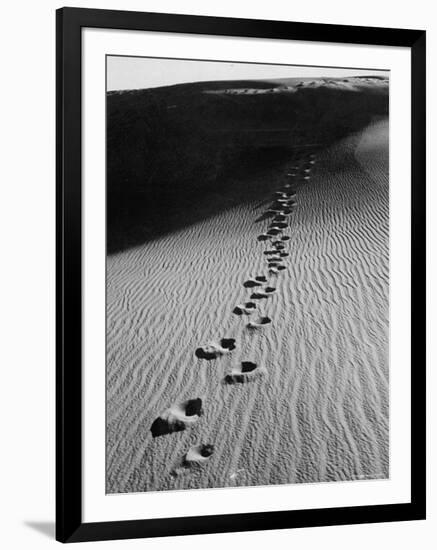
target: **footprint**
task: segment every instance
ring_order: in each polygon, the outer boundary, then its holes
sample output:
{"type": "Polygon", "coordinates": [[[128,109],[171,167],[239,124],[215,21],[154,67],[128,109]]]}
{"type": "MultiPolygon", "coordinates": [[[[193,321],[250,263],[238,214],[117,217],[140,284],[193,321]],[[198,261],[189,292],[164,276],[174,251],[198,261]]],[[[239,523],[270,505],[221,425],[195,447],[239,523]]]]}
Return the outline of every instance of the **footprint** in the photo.
{"type": "Polygon", "coordinates": [[[270,295],[270,294],[263,291],[257,291],[259,292],[255,292],[249,297],[252,299],[257,299],[255,300],[261,299],[265,299],[269,297],[270,295]]]}
{"type": "Polygon", "coordinates": [[[277,290],[275,289],[277,288],[268,286],[261,290],[255,292],[251,295],[251,299],[260,299],[267,298],[273,293],[277,290]]]}
{"type": "Polygon", "coordinates": [[[290,236],[285,235],[281,237],[282,242],[283,241],[287,241],[290,240],[290,236]]]}
{"type": "Polygon", "coordinates": [[[257,276],[254,278],[258,281],[266,283],[267,282],[267,278],[266,277],[262,275],[263,276],[257,276]]]}
{"type": "Polygon", "coordinates": [[[241,383],[248,382],[257,378],[265,374],[266,370],[264,368],[260,367],[254,362],[248,361],[244,361],[237,367],[233,368],[230,374],[225,377],[225,382],[229,384],[237,383],[241,383]]]}
{"type": "Polygon", "coordinates": [[[250,315],[256,308],[256,304],[252,302],[247,302],[243,305],[238,305],[234,308],[233,313],[239,315],[244,315],[242,314],[250,315]]]}
{"type": "Polygon", "coordinates": [[[282,229],[284,225],[287,226],[287,225],[286,221],[272,221],[268,227],[268,229],[277,228],[282,229]]]}
{"type": "Polygon", "coordinates": [[[219,344],[212,342],[204,346],[200,347],[195,350],[195,356],[201,359],[211,360],[223,355],[230,353],[236,347],[235,343],[235,339],[222,339],[219,344]]]}
{"type": "Polygon", "coordinates": [[[257,319],[248,323],[247,326],[249,328],[257,329],[269,324],[272,322],[270,318],[266,316],[264,317],[260,317],[257,319]]]}
{"type": "Polygon", "coordinates": [[[151,430],[153,438],[184,430],[189,426],[195,423],[203,413],[202,406],[202,401],[200,398],[190,399],[179,404],[174,405],[162,413],[152,424],[151,430]]]}
{"type": "Polygon", "coordinates": [[[259,241],[265,241],[269,239],[271,237],[267,234],[262,234],[257,237],[258,242],[259,241]]]}
{"type": "Polygon", "coordinates": [[[221,339],[220,343],[222,347],[231,351],[235,349],[236,348],[235,339],[231,338],[224,338],[222,339],[221,339]]]}
{"type": "Polygon", "coordinates": [[[278,250],[265,250],[263,253],[264,255],[269,256],[278,254],[278,250]]]}
{"type": "Polygon", "coordinates": [[[276,226],[272,227],[267,231],[268,236],[269,235],[271,235],[275,236],[281,233],[281,229],[276,226]]]}
{"type": "Polygon", "coordinates": [[[286,266],[278,263],[279,264],[269,266],[269,272],[273,274],[277,274],[277,273],[286,269],[286,266]]]}
{"type": "Polygon", "coordinates": [[[272,208],[268,210],[265,212],[269,214],[269,217],[273,215],[280,214],[282,213],[282,209],[280,208],[272,208]]]}
{"type": "Polygon", "coordinates": [[[190,448],[184,458],[184,465],[189,466],[191,465],[203,463],[209,460],[212,455],[214,451],[214,446],[210,444],[202,444],[190,448]]]}
{"type": "Polygon", "coordinates": [[[282,257],[288,257],[289,255],[289,253],[285,252],[280,252],[279,256],[282,257]]]}
{"type": "Polygon", "coordinates": [[[251,288],[259,286],[262,286],[262,282],[260,282],[257,278],[255,279],[250,279],[244,282],[243,285],[246,288],[251,288]]]}

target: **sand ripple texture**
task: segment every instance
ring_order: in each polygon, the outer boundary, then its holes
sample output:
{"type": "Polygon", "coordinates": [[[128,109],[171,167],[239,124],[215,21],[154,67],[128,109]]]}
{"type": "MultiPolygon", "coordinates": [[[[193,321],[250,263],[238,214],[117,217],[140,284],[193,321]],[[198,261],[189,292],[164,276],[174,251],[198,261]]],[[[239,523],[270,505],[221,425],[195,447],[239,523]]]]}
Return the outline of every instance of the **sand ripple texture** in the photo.
{"type": "Polygon", "coordinates": [[[273,321],[265,330],[249,331],[241,317],[231,313],[235,305],[247,300],[251,291],[241,285],[248,277],[266,274],[265,244],[256,240],[268,222],[254,222],[267,207],[253,201],[134,249],[108,257],[107,268],[107,493],[114,493],[385,478],[389,473],[389,358],[388,354],[389,284],[388,121],[378,121],[358,135],[354,135],[319,153],[308,184],[298,188],[296,208],[291,218],[288,267],[275,281],[277,291],[257,308],[273,321]],[[205,414],[188,430],[153,439],[149,428],[156,417],[174,403],[201,396],[205,414]],[[212,443],[215,450],[206,465],[182,475],[172,475],[187,450],[201,443],[212,443]],[[198,360],[194,354],[197,346],[223,337],[237,339],[237,349],[213,361],[198,360]],[[253,361],[266,369],[265,375],[246,384],[225,384],[224,378],[240,361],[253,361]]]}

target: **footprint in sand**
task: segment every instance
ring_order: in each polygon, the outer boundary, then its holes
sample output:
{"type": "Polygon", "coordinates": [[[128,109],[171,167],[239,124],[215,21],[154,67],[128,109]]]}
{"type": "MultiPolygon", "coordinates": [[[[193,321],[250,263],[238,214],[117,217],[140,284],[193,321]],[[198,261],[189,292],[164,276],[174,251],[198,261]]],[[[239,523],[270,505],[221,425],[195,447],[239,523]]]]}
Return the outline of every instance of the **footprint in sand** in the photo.
{"type": "Polygon", "coordinates": [[[262,316],[253,321],[249,322],[247,325],[248,328],[253,329],[258,329],[263,327],[271,323],[272,322],[270,318],[266,316],[262,316]]]}
{"type": "Polygon", "coordinates": [[[278,215],[284,215],[285,213],[285,211],[287,211],[287,215],[291,214],[293,211],[296,203],[294,202],[296,201],[289,200],[285,201],[287,202],[281,203],[280,208],[280,213],[279,211],[278,215]]]}
{"type": "Polygon", "coordinates": [[[244,282],[243,285],[246,288],[250,288],[258,286],[262,286],[262,283],[266,283],[267,282],[267,278],[263,275],[259,275],[244,282]]]}
{"type": "Polygon", "coordinates": [[[262,282],[257,279],[249,279],[243,283],[243,286],[246,288],[251,288],[259,286],[262,286],[262,282]]]}
{"type": "Polygon", "coordinates": [[[238,305],[234,308],[233,313],[237,315],[244,315],[242,314],[250,315],[256,308],[256,304],[252,302],[247,302],[243,305],[238,305]]]}
{"type": "Polygon", "coordinates": [[[283,241],[287,241],[290,240],[290,236],[285,235],[281,237],[282,242],[283,241]]]}
{"type": "Polygon", "coordinates": [[[263,299],[267,298],[273,293],[277,290],[273,287],[265,287],[264,290],[261,290],[253,293],[250,298],[253,299],[263,299]]]}
{"type": "Polygon", "coordinates": [[[202,444],[192,447],[191,447],[185,456],[184,460],[184,464],[188,466],[196,464],[200,464],[205,462],[209,460],[212,455],[214,451],[214,446],[210,444],[202,444]]]}
{"type": "Polygon", "coordinates": [[[172,406],[162,413],[153,423],[150,429],[154,438],[160,436],[185,430],[189,426],[195,423],[203,413],[202,406],[202,400],[199,398],[195,398],[172,406]]]}
{"type": "Polygon", "coordinates": [[[225,338],[220,341],[220,345],[215,342],[212,342],[204,346],[197,348],[195,352],[196,357],[203,359],[210,360],[215,359],[223,355],[230,353],[236,347],[235,343],[235,339],[230,338],[228,339],[225,338]]]}
{"type": "Polygon", "coordinates": [[[273,236],[279,235],[282,231],[279,227],[275,226],[273,227],[271,227],[267,232],[268,235],[273,236]]]}
{"type": "Polygon", "coordinates": [[[273,217],[271,216],[279,215],[283,214],[284,209],[283,207],[279,207],[277,208],[273,208],[266,211],[269,215],[268,217],[273,217]]]}
{"type": "Polygon", "coordinates": [[[278,254],[278,250],[266,250],[262,253],[265,254],[263,255],[270,256],[278,254]]]}
{"type": "Polygon", "coordinates": [[[229,384],[249,382],[265,374],[266,370],[263,368],[258,366],[255,362],[247,361],[243,361],[241,364],[235,367],[231,370],[230,374],[226,375],[225,382],[229,384]]]}
{"type": "Polygon", "coordinates": [[[280,259],[277,255],[276,257],[270,258],[268,259],[267,264],[268,262],[268,267],[275,267],[280,264],[281,260],[280,259]]]}
{"type": "Polygon", "coordinates": [[[257,237],[258,242],[259,241],[265,241],[269,239],[271,237],[267,234],[262,234],[257,237]]]}
{"type": "Polygon", "coordinates": [[[170,475],[173,477],[177,477],[189,474],[201,466],[210,459],[214,451],[214,446],[210,444],[201,444],[191,447],[179,463],[179,465],[173,469],[170,475]]]}
{"type": "Polygon", "coordinates": [[[281,271],[282,271],[286,269],[286,266],[282,265],[274,266],[273,266],[269,268],[269,272],[272,274],[277,274],[281,271]]]}

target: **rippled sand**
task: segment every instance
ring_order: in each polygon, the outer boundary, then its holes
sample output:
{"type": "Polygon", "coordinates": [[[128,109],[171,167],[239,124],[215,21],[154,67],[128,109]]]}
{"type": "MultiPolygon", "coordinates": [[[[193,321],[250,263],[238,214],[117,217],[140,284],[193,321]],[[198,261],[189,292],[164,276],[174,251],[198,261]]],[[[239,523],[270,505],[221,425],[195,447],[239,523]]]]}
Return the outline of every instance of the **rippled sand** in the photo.
{"type": "MultiPolygon", "coordinates": [[[[346,480],[387,477],[389,472],[388,423],[389,368],[388,353],[389,283],[388,122],[384,120],[318,154],[307,184],[297,189],[297,206],[291,217],[285,271],[269,277],[269,283],[277,289],[268,299],[259,300],[259,311],[273,322],[257,331],[245,328],[249,319],[232,313],[235,306],[248,300],[253,290],[242,286],[247,278],[267,274],[265,250],[269,245],[256,239],[267,227],[268,221],[254,222],[269,205],[250,202],[133,249],[107,257],[107,492],[124,492],[346,480]],[[171,405],[200,396],[203,400],[204,415],[185,431],[154,438],[149,429],[155,419],[171,405]],[[202,344],[223,338],[236,338],[237,349],[211,362],[196,358],[194,351],[202,344]],[[223,378],[242,361],[253,361],[264,368],[266,373],[246,383],[226,384],[223,378]],[[190,446],[213,443],[215,452],[201,468],[177,470],[190,446]]],[[[272,193],[281,182],[271,181],[272,193]]]]}

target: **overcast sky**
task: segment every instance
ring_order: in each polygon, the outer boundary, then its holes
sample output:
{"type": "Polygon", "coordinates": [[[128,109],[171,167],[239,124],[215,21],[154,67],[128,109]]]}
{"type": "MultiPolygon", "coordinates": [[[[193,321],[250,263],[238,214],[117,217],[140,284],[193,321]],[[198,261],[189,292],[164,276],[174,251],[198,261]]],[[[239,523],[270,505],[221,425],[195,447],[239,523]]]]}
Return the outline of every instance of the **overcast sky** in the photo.
{"type": "Polygon", "coordinates": [[[107,91],[149,88],[191,82],[220,80],[257,79],[266,79],[300,77],[336,77],[368,75],[383,75],[388,76],[388,72],[371,69],[347,69],[316,67],[308,67],[285,65],[275,65],[223,62],[135,57],[107,56],[107,91]]]}

